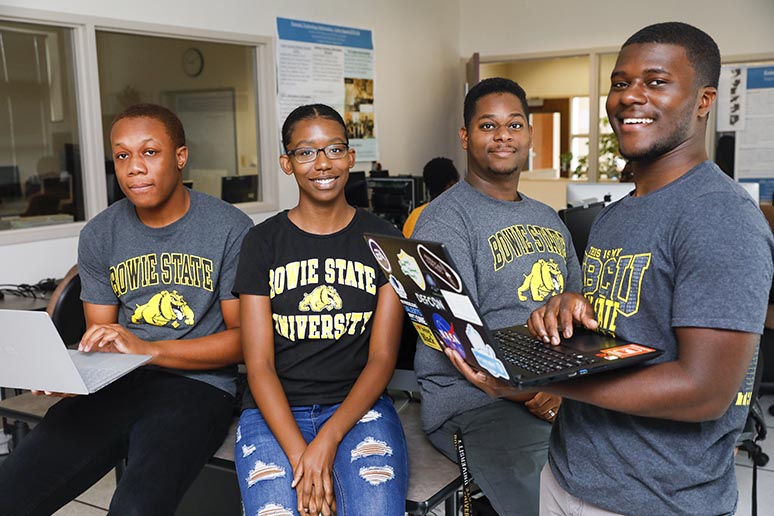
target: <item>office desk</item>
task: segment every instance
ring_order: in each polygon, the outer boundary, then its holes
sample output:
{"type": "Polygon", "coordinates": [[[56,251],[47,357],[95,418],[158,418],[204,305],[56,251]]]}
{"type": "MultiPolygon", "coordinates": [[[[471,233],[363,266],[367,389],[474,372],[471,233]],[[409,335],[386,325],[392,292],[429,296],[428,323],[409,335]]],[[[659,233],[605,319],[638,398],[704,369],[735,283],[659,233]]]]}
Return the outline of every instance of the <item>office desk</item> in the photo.
{"type": "Polygon", "coordinates": [[[49,293],[44,297],[37,297],[19,296],[8,292],[4,292],[4,298],[0,300],[0,309],[39,311],[45,310],[49,301],[50,293],[49,293]]]}

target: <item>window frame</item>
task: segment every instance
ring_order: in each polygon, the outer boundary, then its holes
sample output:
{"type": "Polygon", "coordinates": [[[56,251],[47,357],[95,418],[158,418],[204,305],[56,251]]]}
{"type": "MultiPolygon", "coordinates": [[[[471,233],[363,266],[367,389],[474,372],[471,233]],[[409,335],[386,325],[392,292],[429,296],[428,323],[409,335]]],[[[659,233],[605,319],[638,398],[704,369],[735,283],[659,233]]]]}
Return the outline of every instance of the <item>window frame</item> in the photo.
{"type": "Polygon", "coordinates": [[[598,80],[600,74],[601,56],[610,53],[618,54],[620,47],[596,47],[584,49],[518,54],[480,57],[480,64],[492,64],[521,61],[527,61],[539,59],[570,58],[585,57],[589,59],[589,87],[588,91],[589,101],[589,111],[590,115],[588,136],[589,140],[588,167],[587,182],[598,182],[599,139],[600,135],[599,126],[601,121],[599,115],[600,104],[599,99],[602,86],[598,80]]]}
{"type": "Polygon", "coordinates": [[[76,100],[81,158],[85,220],[66,224],[0,231],[0,245],[17,244],[78,236],[84,224],[107,207],[107,192],[98,69],[96,35],[98,31],[158,37],[175,38],[252,46],[255,54],[254,73],[258,160],[259,190],[263,200],[235,205],[250,216],[279,210],[279,190],[278,179],[271,164],[278,162],[280,145],[276,121],[276,84],[274,64],[274,42],[272,37],[258,35],[192,28],[12,7],[7,7],[0,17],[0,21],[28,23],[71,29],[76,100]]]}

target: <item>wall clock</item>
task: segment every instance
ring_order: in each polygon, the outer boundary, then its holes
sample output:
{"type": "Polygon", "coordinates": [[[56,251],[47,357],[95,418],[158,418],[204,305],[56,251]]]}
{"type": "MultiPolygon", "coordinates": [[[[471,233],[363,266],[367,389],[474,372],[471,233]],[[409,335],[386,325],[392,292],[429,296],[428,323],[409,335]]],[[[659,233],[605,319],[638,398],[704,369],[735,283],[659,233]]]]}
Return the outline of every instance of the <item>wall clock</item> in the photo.
{"type": "Polygon", "coordinates": [[[204,65],[203,55],[199,49],[195,48],[188,48],[183,54],[182,62],[183,70],[189,77],[197,77],[202,73],[204,65]]]}

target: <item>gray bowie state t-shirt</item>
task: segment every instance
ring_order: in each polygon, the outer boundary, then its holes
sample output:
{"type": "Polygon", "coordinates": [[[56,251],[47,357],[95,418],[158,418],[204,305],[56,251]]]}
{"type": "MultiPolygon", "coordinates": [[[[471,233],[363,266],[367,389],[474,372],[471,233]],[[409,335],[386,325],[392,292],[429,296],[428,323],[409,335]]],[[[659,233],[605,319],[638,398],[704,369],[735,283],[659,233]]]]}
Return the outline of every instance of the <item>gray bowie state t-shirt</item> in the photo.
{"type": "MultiPolygon", "coordinates": [[[[772,276],[773,235],[755,201],[712,163],[707,160],[674,182],[641,198],[629,196],[607,207],[594,221],[584,259],[584,293],[591,303],[601,328],[624,339],[665,349],[665,353],[651,363],[675,360],[678,353],[674,327],[703,327],[762,333],[772,276]]],[[[747,413],[755,363],[752,364],[738,395],[725,414],[715,421],[692,423],[633,416],[565,399],[553,428],[550,442],[549,463],[558,482],[571,494],[610,511],[634,515],[691,514],[704,516],[731,513],[736,509],[737,493],[732,450],[747,413]]],[[[630,392],[631,397],[647,396],[640,392],[630,392]]]]}
{"type": "MultiPolygon", "coordinates": [[[[138,219],[133,205],[126,198],[116,202],[91,220],[82,230],[79,241],[78,262],[82,285],[81,300],[91,303],[106,305],[120,304],[118,322],[141,339],[150,341],[191,339],[216,333],[225,330],[220,300],[235,299],[232,290],[242,238],[254,223],[246,214],[225,202],[191,189],[189,210],[180,220],[161,228],[149,228],[138,219]]],[[[235,395],[236,365],[215,370],[201,371],[164,369],[171,372],[205,382],[235,395]]]]}
{"type": "MultiPolygon", "coordinates": [[[[580,292],[580,268],[569,232],[552,208],[521,194],[522,200],[517,202],[497,200],[480,192],[465,181],[461,181],[430,203],[420,216],[412,237],[445,243],[471,296],[475,301],[487,325],[491,330],[525,323],[533,310],[542,305],[552,296],[565,290],[580,292]]],[[[445,355],[418,342],[415,360],[415,368],[422,395],[422,417],[424,430],[429,433],[441,426],[448,419],[472,409],[491,404],[494,400],[466,380],[454,367],[445,355]]]]}

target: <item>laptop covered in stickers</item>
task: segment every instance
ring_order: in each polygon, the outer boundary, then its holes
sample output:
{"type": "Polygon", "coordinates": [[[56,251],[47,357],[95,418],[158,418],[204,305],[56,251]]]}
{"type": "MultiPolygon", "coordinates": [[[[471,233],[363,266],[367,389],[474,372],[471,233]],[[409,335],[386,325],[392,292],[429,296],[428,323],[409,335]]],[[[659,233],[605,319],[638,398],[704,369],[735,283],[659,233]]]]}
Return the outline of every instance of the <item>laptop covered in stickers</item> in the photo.
{"type": "Polygon", "coordinates": [[[445,246],[441,243],[376,234],[366,233],[364,237],[373,255],[399,297],[405,311],[423,343],[441,353],[446,346],[454,349],[475,369],[484,371],[519,388],[525,389],[537,386],[637,364],[658,356],[663,352],[648,345],[630,342],[577,327],[572,337],[555,346],[543,342],[531,336],[525,324],[490,331],[481,316],[476,304],[469,295],[445,246]]]}

